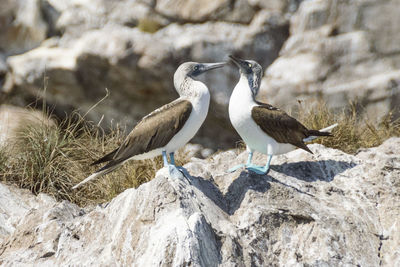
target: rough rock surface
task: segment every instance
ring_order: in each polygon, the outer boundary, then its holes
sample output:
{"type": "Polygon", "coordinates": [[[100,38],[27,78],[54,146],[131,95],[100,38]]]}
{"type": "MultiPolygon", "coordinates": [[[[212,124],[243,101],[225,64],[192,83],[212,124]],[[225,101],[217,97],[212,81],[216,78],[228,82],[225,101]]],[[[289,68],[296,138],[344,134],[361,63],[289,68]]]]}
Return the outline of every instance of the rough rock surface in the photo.
{"type": "Polygon", "coordinates": [[[40,45],[41,42],[47,38],[48,25],[41,14],[41,7],[40,0],[29,0],[23,1],[3,0],[0,4],[0,53],[5,53],[8,55],[12,55],[25,52],[40,45]]]}
{"type": "Polygon", "coordinates": [[[399,0],[387,1],[356,1],[312,0],[302,2],[297,12],[291,17],[290,36],[284,45],[277,60],[266,70],[261,89],[263,97],[273,103],[282,106],[293,106],[298,99],[312,99],[323,98],[331,107],[340,108],[352,101],[356,100],[362,105],[366,107],[366,111],[370,118],[378,118],[393,110],[397,111],[399,117],[400,93],[400,68],[399,22],[399,17],[392,14],[400,12],[399,0]]]}
{"type": "MultiPolygon", "coordinates": [[[[34,197],[21,190],[1,185],[0,203],[14,203],[2,210],[2,232],[0,247],[0,262],[4,267],[15,264],[80,265],[194,266],[306,266],[398,266],[400,262],[400,182],[400,160],[398,152],[400,138],[393,138],[376,148],[362,150],[354,156],[318,145],[310,145],[314,155],[299,150],[273,158],[271,170],[268,175],[262,176],[242,171],[231,174],[223,173],[227,168],[246,159],[246,154],[229,151],[218,154],[207,160],[194,160],[184,166],[190,174],[185,178],[178,172],[169,177],[165,168],[158,172],[156,178],[136,189],[128,189],[107,204],[84,210],[68,202],[58,203],[43,196],[34,197]]],[[[265,156],[256,155],[255,162],[265,163],[265,156]]]]}
{"type": "Polygon", "coordinates": [[[12,186],[7,186],[0,183],[0,243],[3,244],[6,240],[16,229],[16,228],[20,223],[22,219],[30,213],[37,209],[43,209],[50,208],[55,204],[55,200],[48,195],[42,194],[35,196],[29,191],[20,189],[12,186]]]}
{"type": "Polygon", "coordinates": [[[197,0],[188,0],[184,1],[180,0],[156,0],[155,10],[161,14],[177,20],[203,22],[207,20],[218,20],[245,23],[249,23],[254,15],[255,11],[246,0],[238,0],[234,1],[226,0],[203,0],[200,5],[197,0]]]}

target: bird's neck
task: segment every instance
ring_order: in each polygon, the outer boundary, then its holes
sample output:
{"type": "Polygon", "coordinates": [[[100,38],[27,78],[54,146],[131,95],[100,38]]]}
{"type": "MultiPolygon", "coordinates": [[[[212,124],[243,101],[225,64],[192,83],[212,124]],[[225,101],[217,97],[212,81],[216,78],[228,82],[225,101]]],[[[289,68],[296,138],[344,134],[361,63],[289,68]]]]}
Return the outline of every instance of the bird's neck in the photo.
{"type": "Polygon", "coordinates": [[[209,97],[209,91],[206,85],[203,83],[192,78],[186,75],[183,79],[174,81],[175,87],[180,96],[183,97],[191,99],[196,99],[200,98],[209,97]]]}
{"type": "Polygon", "coordinates": [[[251,89],[249,85],[249,82],[245,75],[241,75],[239,82],[237,84],[232,92],[231,101],[235,101],[241,103],[245,102],[246,103],[255,103],[254,95],[253,94],[251,89]]]}

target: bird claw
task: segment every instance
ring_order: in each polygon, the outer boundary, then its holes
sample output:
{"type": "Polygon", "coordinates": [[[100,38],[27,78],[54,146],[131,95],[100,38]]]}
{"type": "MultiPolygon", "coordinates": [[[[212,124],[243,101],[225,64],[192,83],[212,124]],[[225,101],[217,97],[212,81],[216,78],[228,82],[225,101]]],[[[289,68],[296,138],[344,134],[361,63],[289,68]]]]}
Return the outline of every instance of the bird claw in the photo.
{"type": "Polygon", "coordinates": [[[168,168],[168,172],[169,176],[173,180],[179,179],[180,180],[186,180],[190,185],[192,184],[190,180],[190,175],[188,172],[185,168],[181,166],[177,166],[172,164],[168,164],[168,166],[165,166],[168,168]]]}
{"type": "Polygon", "coordinates": [[[227,170],[228,173],[232,173],[241,168],[245,167],[245,164],[240,164],[238,165],[233,167],[227,170]]]}
{"type": "Polygon", "coordinates": [[[167,167],[170,174],[175,172],[180,170],[178,168],[176,165],[172,164],[169,164],[165,167],[167,167]]]}

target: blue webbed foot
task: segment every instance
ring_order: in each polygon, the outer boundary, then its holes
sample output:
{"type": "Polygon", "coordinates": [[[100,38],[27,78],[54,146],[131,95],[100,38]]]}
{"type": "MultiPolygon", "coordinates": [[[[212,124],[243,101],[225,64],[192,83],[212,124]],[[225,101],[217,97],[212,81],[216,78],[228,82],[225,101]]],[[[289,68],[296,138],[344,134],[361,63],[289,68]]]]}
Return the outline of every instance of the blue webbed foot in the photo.
{"type": "Polygon", "coordinates": [[[253,172],[258,174],[260,175],[264,175],[268,173],[269,171],[269,166],[258,166],[251,164],[250,164],[246,166],[246,169],[253,172]]]}
{"type": "Polygon", "coordinates": [[[264,175],[268,173],[270,168],[270,164],[272,157],[272,155],[270,154],[268,155],[267,164],[264,166],[257,166],[250,163],[246,164],[246,169],[247,169],[260,175],[264,175]]]}
{"type": "Polygon", "coordinates": [[[171,173],[171,171],[179,170],[177,166],[173,164],[168,164],[167,166],[163,166],[168,168],[170,173],[171,173]]]}
{"type": "Polygon", "coordinates": [[[248,159],[246,164],[240,164],[227,170],[227,172],[231,173],[241,168],[246,167],[250,165],[251,165],[252,157],[253,157],[253,153],[251,150],[248,155],[248,159]]]}
{"type": "Polygon", "coordinates": [[[231,173],[236,171],[237,170],[246,166],[245,164],[240,164],[238,165],[233,167],[227,170],[228,173],[231,173]]]}
{"type": "Polygon", "coordinates": [[[240,168],[245,167],[246,169],[261,175],[264,175],[268,173],[272,156],[271,154],[268,155],[267,164],[264,166],[258,166],[251,163],[253,155],[253,153],[254,152],[250,151],[248,157],[247,163],[238,165],[228,170],[228,172],[233,172],[240,168]]]}
{"type": "Polygon", "coordinates": [[[180,168],[175,165],[171,164],[168,164],[167,169],[168,167],[168,172],[170,177],[176,179],[174,178],[180,179],[183,174],[180,169],[180,168]]]}

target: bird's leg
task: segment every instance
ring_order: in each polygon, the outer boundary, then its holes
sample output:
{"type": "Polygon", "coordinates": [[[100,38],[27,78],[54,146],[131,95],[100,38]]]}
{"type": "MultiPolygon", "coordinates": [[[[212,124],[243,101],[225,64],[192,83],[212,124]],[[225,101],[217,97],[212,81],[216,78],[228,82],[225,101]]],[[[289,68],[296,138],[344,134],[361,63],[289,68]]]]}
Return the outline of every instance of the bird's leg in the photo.
{"type": "Polygon", "coordinates": [[[174,156],[174,152],[172,152],[169,154],[170,158],[170,164],[176,166],[174,156]]]}
{"type": "Polygon", "coordinates": [[[162,153],[162,155],[164,166],[165,167],[169,165],[167,156],[166,151],[163,150],[162,153]]]}
{"type": "Polygon", "coordinates": [[[253,156],[253,152],[251,151],[249,151],[247,163],[245,164],[240,164],[229,169],[226,171],[230,173],[235,171],[243,167],[247,166],[251,164],[251,161],[253,156]]]}
{"type": "MultiPolygon", "coordinates": [[[[170,165],[168,166],[173,167],[180,171],[185,178],[190,176],[187,170],[182,166],[176,166],[175,160],[174,157],[174,152],[172,152],[168,155],[170,155],[170,165]]],[[[170,175],[171,173],[171,168],[170,170],[170,175]]],[[[188,179],[189,183],[192,183],[189,181],[188,179]]]]}
{"type": "Polygon", "coordinates": [[[252,157],[253,157],[253,153],[251,150],[248,155],[248,159],[246,165],[246,166],[251,165],[252,157]]]}
{"type": "Polygon", "coordinates": [[[170,166],[174,166],[175,167],[182,172],[184,169],[182,166],[176,166],[176,165],[174,157],[174,152],[172,152],[168,155],[170,155],[170,166]]]}
{"type": "Polygon", "coordinates": [[[168,170],[170,177],[175,178],[179,177],[180,176],[176,174],[179,173],[179,168],[176,167],[174,157],[174,153],[169,153],[170,157],[170,161],[171,163],[168,162],[168,159],[166,151],[163,150],[162,152],[162,156],[164,164],[164,167],[168,167],[168,170]]]}
{"type": "Polygon", "coordinates": [[[252,164],[246,165],[246,169],[247,169],[261,175],[269,173],[268,172],[270,167],[270,163],[272,158],[272,155],[270,154],[268,154],[268,157],[267,162],[265,166],[257,166],[252,164]]]}

